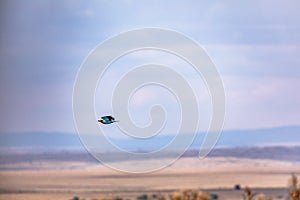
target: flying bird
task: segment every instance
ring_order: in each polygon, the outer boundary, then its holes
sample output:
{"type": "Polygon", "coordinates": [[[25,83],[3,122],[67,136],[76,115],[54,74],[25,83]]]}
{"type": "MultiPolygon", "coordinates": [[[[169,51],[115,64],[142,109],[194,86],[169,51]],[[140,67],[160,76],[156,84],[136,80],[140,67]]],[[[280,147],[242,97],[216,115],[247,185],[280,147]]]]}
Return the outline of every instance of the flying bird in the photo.
{"type": "Polygon", "coordinates": [[[110,124],[116,122],[117,122],[119,121],[115,120],[115,118],[111,116],[102,116],[104,117],[100,117],[102,118],[97,121],[103,124],[110,124]]]}

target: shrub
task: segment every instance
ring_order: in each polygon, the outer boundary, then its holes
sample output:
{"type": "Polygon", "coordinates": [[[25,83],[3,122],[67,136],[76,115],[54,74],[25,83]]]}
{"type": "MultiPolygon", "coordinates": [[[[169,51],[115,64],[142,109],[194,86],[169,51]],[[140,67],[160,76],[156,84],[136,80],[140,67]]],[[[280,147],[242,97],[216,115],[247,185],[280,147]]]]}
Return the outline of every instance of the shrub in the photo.
{"type": "Polygon", "coordinates": [[[171,199],[174,200],[211,200],[211,198],[209,194],[200,190],[182,190],[178,192],[174,192],[171,196],[171,199]]]}
{"type": "Polygon", "coordinates": [[[300,189],[295,189],[297,190],[292,191],[290,194],[291,199],[294,200],[300,200],[300,189]]]}

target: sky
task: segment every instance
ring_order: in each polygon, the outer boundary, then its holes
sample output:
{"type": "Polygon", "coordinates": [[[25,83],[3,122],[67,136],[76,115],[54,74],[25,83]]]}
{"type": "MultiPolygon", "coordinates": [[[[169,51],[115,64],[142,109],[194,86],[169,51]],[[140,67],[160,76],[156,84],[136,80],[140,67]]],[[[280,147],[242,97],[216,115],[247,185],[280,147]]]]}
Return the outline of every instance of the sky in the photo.
{"type": "MultiPolygon", "coordinates": [[[[54,132],[76,133],[72,110],[72,98],[73,86],[80,66],[93,48],[108,38],[123,32],[138,28],[151,27],[164,28],[174,30],[190,37],[204,48],[218,69],[224,83],[226,98],[226,117],[223,129],[254,129],[283,126],[300,125],[300,37],[300,14],[298,10],[300,2],[296,0],[278,1],[267,0],[225,1],[135,1],[128,0],[120,1],[57,1],[32,1],[2,0],[0,7],[0,56],[1,60],[0,71],[0,132],[30,132],[35,131],[54,132]]],[[[155,93],[160,95],[164,93],[161,89],[146,88],[134,97],[135,103],[143,105],[144,101],[151,99],[151,94],[155,93]]],[[[135,110],[133,105],[132,117],[139,123],[146,123],[148,119],[143,118],[144,111],[142,106],[135,110]]],[[[135,59],[156,57],[159,61],[166,60],[166,55],[145,52],[140,55],[136,55],[135,59]]],[[[118,68],[117,63],[115,68],[107,74],[106,80],[112,79],[115,73],[121,75],[125,68],[118,68]]],[[[172,112],[172,107],[175,103],[166,96],[163,100],[172,112]]],[[[209,115],[205,108],[210,106],[205,99],[203,113],[209,115]]],[[[187,79],[191,82],[195,81],[191,74],[187,74],[187,79]]],[[[127,63],[135,62],[129,58],[122,63],[127,63]]],[[[146,103],[152,103],[158,99],[152,96],[154,100],[146,103]]],[[[171,125],[167,132],[172,132],[171,125]]],[[[102,112],[110,112],[107,108],[102,112]]],[[[97,112],[101,112],[101,105],[97,112]]]]}

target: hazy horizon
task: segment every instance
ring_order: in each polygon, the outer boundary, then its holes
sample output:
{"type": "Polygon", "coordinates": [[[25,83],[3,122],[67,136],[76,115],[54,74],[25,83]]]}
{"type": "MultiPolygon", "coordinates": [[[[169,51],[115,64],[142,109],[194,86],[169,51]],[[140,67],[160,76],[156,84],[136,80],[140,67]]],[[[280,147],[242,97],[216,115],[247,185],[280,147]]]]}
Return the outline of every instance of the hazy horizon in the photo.
{"type": "MultiPolygon", "coordinates": [[[[289,127],[279,127],[275,128],[251,130],[252,129],[244,130],[224,130],[215,147],[216,148],[231,148],[244,147],[248,148],[253,147],[261,147],[284,146],[289,147],[300,146],[300,126],[293,126],[289,127]]],[[[28,132],[22,133],[12,133],[0,134],[0,147],[3,151],[10,150],[20,150],[26,152],[33,152],[65,150],[69,150],[73,151],[80,150],[85,150],[85,148],[77,133],[52,132],[28,132]]],[[[161,148],[174,138],[174,134],[170,134],[168,135],[159,135],[147,140],[135,140],[131,138],[121,137],[109,137],[110,141],[123,149],[134,151],[144,150],[147,151],[161,148]]],[[[190,146],[189,149],[199,149],[203,141],[206,134],[203,132],[199,132],[190,146]]],[[[100,139],[97,137],[92,137],[96,140],[100,139]]],[[[184,135],[178,137],[184,138],[184,135]]]]}

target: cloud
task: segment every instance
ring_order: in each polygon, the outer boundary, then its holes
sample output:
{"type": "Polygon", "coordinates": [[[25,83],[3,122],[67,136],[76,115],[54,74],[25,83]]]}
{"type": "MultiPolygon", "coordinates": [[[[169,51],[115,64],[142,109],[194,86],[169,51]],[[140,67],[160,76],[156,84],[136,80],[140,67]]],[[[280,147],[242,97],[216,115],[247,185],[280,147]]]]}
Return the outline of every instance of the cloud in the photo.
{"type": "Polygon", "coordinates": [[[280,78],[281,77],[297,77],[300,75],[299,68],[300,63],[297,58],[297,55],[300,50],[300,45],[281,44],[271,45],[231,45],[221,44],[219,45],[205,45],[206,50],[220,70],[223,74],[227,75],[246,76],[246,77],[253,76],[272,76],[280,78]]]}
{"type": "Polygon", "coordinates": [[[295,93],[299,88],[300,82],[297,78],[281,78],[279,79],[275,77],[244,77],[228,76],[223,78],[227,89],[227,115],[226,128],[235,129],[241,127],[247,128],[256,127],[272,127],[290,125],[298,124],[297,120],[300,116],[299,104],[300,96],[295,93]]]}

